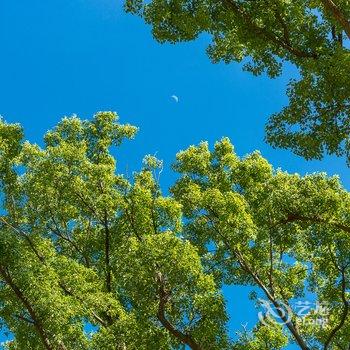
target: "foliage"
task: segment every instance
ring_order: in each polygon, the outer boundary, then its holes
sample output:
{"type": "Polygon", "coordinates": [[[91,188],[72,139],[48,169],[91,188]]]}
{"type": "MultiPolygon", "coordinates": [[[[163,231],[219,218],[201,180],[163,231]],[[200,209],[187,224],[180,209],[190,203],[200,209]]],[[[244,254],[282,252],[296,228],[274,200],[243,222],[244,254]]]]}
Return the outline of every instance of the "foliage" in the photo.
{"type": "Polygon", "coordinates": [[[338,155],[344,155],[350,160],[349,125],[350,84],[348,40],[350,36],[350,8],[348,0],[174,0],[125,0],[125,6],[127,11],[140,15],[152,26],[154,37],[160,42],[168,42],[172,43],[194,40],[203,33],[210,35],[211,41],[207,51],[213,62],[244,62],[244,69],[256,75],[266,72],[271,78],[281,74],[283,62],[288,62],[297,67],[299,72],[299,79],[290,81],[288,89],[289,104],[281,112],[271,116],[267,126],[267,140],[275,147],[289,148],[308,159],[313,158],[321,158],[325,152],[338,155]]]}
{"type": "Polygon", "coordinates": [[[223,138],[211,151],[205,142],[178,153],[174,168],[179,174],[179,178],[172,188],[172,196],[162,196],[158,180],[163,163],[151,156],[145,157],[143,169],[130,179],[118,173],[111,148],[134,136],[137,129],[129,125],[121,125],[115,113],[100,112],[90,121],[83,121],[76,117],[63,119],[55,128],[46,134],[43,148],[24,140],[21,126],[0,122],[0,168],[3,207],[0,218],[0,323],[14,334],[14,340],[6,345],[10,349],[118,349],[123,350],[150,349],[239,350],[280,349],[295,341],[301,349],[348,349],[350,342],[349,294],[350,196],[342,187],[337,178],[319,174],[304,176],[277,171],[257,152],[241,159],[236,155],[229,140],[223,138]],[[239,337],[232,339],[227,324],[228,319],[222,289],[223,284],[254,286],[258,292],[251,298],[263,297],[278,308],[282,302],[288,306],[308,290],[328,306],[328,324],[323,328],[311,323],[299,325],[296,313],[282,326],[276,323],[266,324],[261,320],[253,330],[241,333],[239,337]]]}

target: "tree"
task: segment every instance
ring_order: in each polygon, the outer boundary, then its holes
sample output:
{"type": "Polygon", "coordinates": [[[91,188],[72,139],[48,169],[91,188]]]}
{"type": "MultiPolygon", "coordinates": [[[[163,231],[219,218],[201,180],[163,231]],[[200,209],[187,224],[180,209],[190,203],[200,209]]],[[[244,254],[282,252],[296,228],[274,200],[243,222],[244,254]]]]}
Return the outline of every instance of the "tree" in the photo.
{"type": "Polygon", "coordinates": [[[282,64],[288,62],[297,67],[300,75],[298,80],[292,78],[288,87],[289,105],[280,112],[270,117],[267,126],[267,141],[275,147],[288,148],[307,159],[320,158],[326,153],[346,156],[348,162],[350,158],[349,125],[350,85],[348,40],[350,36],[350,6],[348,0],[168,0],[155,0],[151,1],[135,0],[125,0],[125,6],[127,11],[140,15],[152,26],[154,38],[160,42],[174,42],[195,40],[201,33],[208,33],[212,39],[207,51],[212,61],[237,62],[245,61],[244,68],[256,75],[266,72],[272,78],[281,74],[282,64]]]}
{"type": "MultiPolygon", "coordinates": [[[[145,156],[143,168],[130,179],[118,173],[111,148],[134,136],[137,128],[119,123],[115,113],[101,111],[90,121],[83,121],[76,117],[63,119],[55,128],[46,134],[43,148],[25,141],[20,125],[0,122],[0,174],[3,204],[0,219],[0,323],[14,335],[14,340],[7,344],[8,349],[118,349],[122,350],[179,349],[207,350],[244,349],[260,350],[281,349],[293,341],[302,349],[344,350],[350,346],[350,320],[349,316],[350,236],[349,193],[343,189],[336,177],[329,178],[323,174],[301,176],[273,170],[270,164],[257,152],[240,160],[227,138],[217,142],[212,152],[205,142],[179,153],[173,168],[181,175],[173,187],[171,196],[163,196],[158,182],[161,162],[152,156],[145,156]],[[262,297],[274,307],[285,325],[264,316],[252,331],[242,332],[238,339],[231,339],[227,325],[228,318],[222,290],[223,284],[253,286],[256,291],[250,296],[255,301],[262,297]],[[310,290],[320,302],[327,303],[327,322],[322,328],[313,322],[300,324],[292,303],[310,290]],[[283,307],[291,308],[287,315],[283,307]]],[[[311,312],[307,317],[311,322],[317,315],[311,312]]]]}

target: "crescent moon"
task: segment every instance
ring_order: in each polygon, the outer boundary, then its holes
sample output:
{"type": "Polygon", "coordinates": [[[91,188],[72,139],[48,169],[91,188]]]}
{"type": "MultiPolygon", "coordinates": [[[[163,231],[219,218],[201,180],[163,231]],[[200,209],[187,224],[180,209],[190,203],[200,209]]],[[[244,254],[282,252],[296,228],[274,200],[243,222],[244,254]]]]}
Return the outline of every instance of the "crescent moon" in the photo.
{"type": "Polygon", "coordinates": [[[171,98],[174,99],[174,100],[177,104],[179,101],[179,100],[178,96],[174,95],[172,95],[171,98]]]}

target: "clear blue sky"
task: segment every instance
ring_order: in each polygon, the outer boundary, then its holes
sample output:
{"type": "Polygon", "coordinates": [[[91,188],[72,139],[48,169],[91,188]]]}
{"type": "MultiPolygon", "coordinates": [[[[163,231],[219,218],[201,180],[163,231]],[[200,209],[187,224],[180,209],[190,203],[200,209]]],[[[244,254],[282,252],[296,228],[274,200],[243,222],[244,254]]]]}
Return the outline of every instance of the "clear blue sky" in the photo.
{"type": "MultiPolygon", "coordinates": [[[[8,122],[19,122],[25,127],[26,135],[31,141],[40,143],[44,132],[56,124],[61,117],[76,114],[83,118],[89,118],[98,110],[112,110],[118,113],[122,122],[128,122],[141,127],[136,141],[129,142],[116,153],[120,161],[120,172],[124,171],[127,164],[129,169],[138,169],[145,154],[155,154],[165,162],[165,170],[162,175],[162,185],[165,191],[175,177],[168,168],[174,159],[176,152],[202,140],[207,140],[211,143],[223,136],[229,136],[240,156],[257,149],[275,166],[291,172],[308,173],[316,171],[325,171],[329,174],[340,174],[344,185],[349,187],[350,181],[344,159],[328,158],[322,161],[307,162],[287,151],[275,150],[264,143],[264,125],[268,116],[286,104],[285,87],[288,79],[296,73],[291,67],[287,67],[282,78],[271,80],[264,77],[256,78],[242,71],[239,64],[212,64],[204,52],[209,38],[203,37],[195,42],[175,45],[160,45],[153,40],[149,27],[140,19],[122,12],[122,0],[40,0],[24,1],[0,0],[0,113],[8,122]],[[170,96],[174,94],[180,98],[177,104],[170,96]]],[[[229,288],[224,290],[228,300],[232,328],[247,321],[251,327],[256,317],[256,312],[247,300],[245,288],[229,288]]]]}

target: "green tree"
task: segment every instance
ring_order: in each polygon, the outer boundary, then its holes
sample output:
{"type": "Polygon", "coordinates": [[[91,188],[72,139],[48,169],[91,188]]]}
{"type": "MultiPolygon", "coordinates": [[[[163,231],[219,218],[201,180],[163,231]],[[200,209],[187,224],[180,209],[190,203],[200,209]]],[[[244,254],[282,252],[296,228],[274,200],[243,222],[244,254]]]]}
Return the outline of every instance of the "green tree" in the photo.
{"type": "Polygon", "coordinates": [[[273,170],[270,164],[256,152],[240,160],[228,139],[221,139],[211,151],[205,142],[179,153],[173,168],[180,174],[170,196],[163,196],[158,181],[162,162],[151,156],[145,157],[143,168],[129,179],[118,172],[111,148],[134,136],[137,130],[133,126],[120,124],[116,115],[110,112],[100,112],[90,121],[83,121],[76,117],[66,118],[45,135],[43,148],[25,141],[21,126],[0,122],[0,172],[2,208],[0,218],[0,326],[8,328],[15,338],[6,345],[8,349],[58,350],[71,349],[164,350],[189,348],[195,350],[261,350],[282,349],[293,341],[302,349],[345,350],[350,344],[349,292],[350,284],[350,194],[342,188],[337,177],[328,178],[325,174],[302,176],[273,170]],[[253,287],[252,303],[262,298],[275,307],[285,326],[265,317],[250,331],[243,331],[237,339],[231,339],[227,327],[228,316],[221,287],[225,285],[248,285],[253,287]],[[327,304],[327,322],[322,328],[315,323],[316,313],[310,313],[307,318],[310,322],[300,324],[293,302],[307,291],[312,292],[320,302],[327,304]],[[89,333],[86,325],[94,326],[94,331],[89,333]],[[292,308],[287,316],[282,307],[292,308]]]}
{"type": "Polygon", "coordinates": [[[125,6],[127,11],[141,15],[152,27],[155,40],[173,43],[193,40],[203,33],[210,34],[211,42],[207,51],[213,62],[223,61],[227,63],[233,61],[244,62],[244,69],[256,75],[266,72],[271,78],[281,74],[283,62],[289,62],[298,68],[300,78],[291,80],[288,87],[289,105],[280,112],[270,117],[267,126],[267,141],[275,147],[290,148],[297,154],[309,159],[322,157],[324,153],[343,155],[350,161],[350,144],[349,140],[350,128],[349,118],[350,94],[350,58],[348,46],[350,35],[350,5],[348,0],[186,0],[125,0],[125,6]]]}

